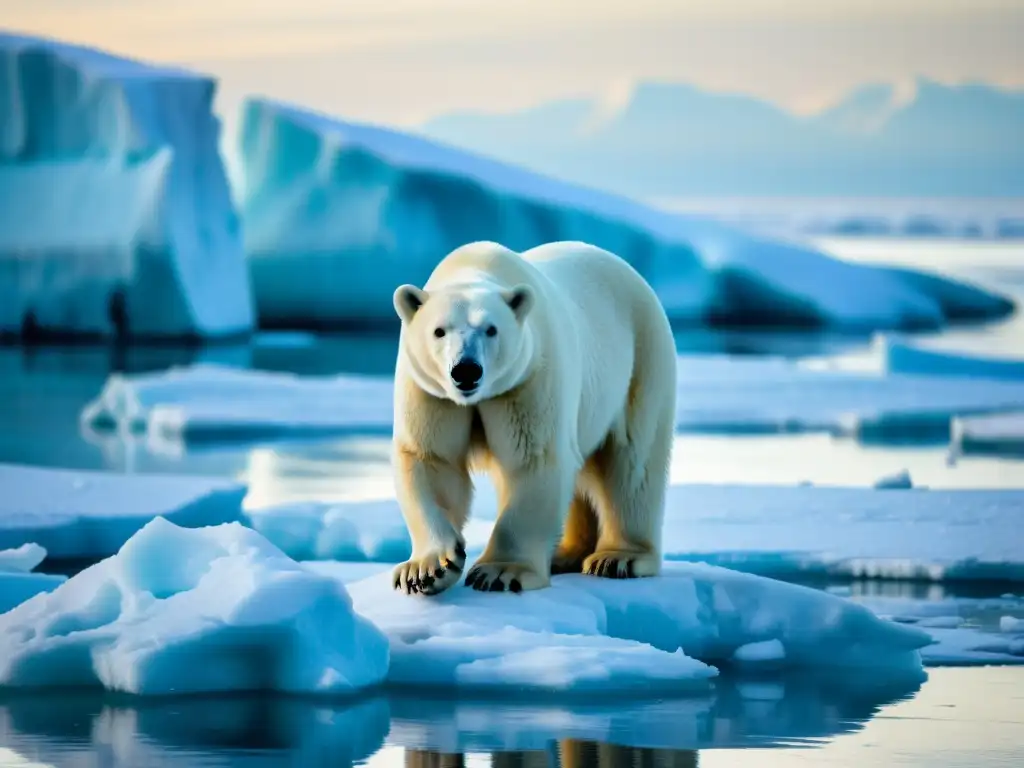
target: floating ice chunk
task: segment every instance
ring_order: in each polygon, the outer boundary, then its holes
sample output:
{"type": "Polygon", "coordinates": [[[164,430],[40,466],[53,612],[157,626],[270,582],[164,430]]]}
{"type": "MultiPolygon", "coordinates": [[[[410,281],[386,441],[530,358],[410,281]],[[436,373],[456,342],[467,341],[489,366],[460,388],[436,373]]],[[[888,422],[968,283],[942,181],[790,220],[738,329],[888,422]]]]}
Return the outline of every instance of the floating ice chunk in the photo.
{"type": "Polygon", "coordinates": [[[952,423],[951,434],[951,441],[954,452],[969,454],[988,454],[1013,456],[1024,455],[1024,411],[1020,412],[955,418],[952,423]]]}
{"type": "Polygon", "coordinates": [[[52,590],[65,580],[65,576],[31,573],[46,557],[46,550],[35,543],[28,543],[14,549],[0,551],[0,615],[36,594],[52,590]]]}
{"type": "Polygon", "coordinates": [[[19,547],[0,551],[0,573],[27,573],[32,571],[45,559],[47,554],[46,549],[35,543],[25,543],[19,547]]]}
{"type": "Polygon", "coordinates": [[[656,210],[626,199],[562,182],[413,135],[333,118],[264,99],[250,99],[245,106],[239,151],[244,175],[241,197],[256,300],[262,323],[313,327],[340,323],[395,322],[390,293],[399,282],[422,284],[439,259],[451,249],[473,240],[494,240],[520,251],[554,240],[583,240],[622,255],[648,280],[673,320],[709,320],[737,324],[798,324],[880,329],[941,325],[967,303],[1001,316],[1012,310],[1011,302],[943,279],[847,262],[795,244],[758,239],[714,222],[656,210]]]}
{"type": "Polygon", "coordinates": [[[388,669],[388,642],[377,629],[355,614],[343,584],[299,566],[254,531],[236,523],[204,528],[182,528],[156,517],[133,536],[116,555],[82,571],[50,593],[36,596],[0,618],[0,686],[24,688],[76,686],[101,686],[109,690],[141,694],[268,690],[298,693],[339,693],[357,690],[381,682],[388,669]]]}
{"type": "MultiPolygon", "coordinates": [[[[678,364],[677,429],[684,432],[745,433],[824,431],[876,439],[898,440],[922,435],[947,441],[953,416],[1024,408],[1024,382],[991,381],[814,370],[782,359],[737,360],[722,356],[683,356],[678,364]]],[[[389,377],[352,376],[310,377],[201,365],[161,373],[127,377],[115,373],[99,396],[83,410],[82,423],[94,430],[146,431],[150,446],[237,440],[256,440],[358,432],[389,433],[393,423],[393,380],[389,377]]]]}
{"type": "Polygon", "coordinates": [[[980,356],[967,351],[958,351],[926,346],[920,343],[912,343],[882,335],[876,342],[884,369],[891,373],[1022,381],[1024,377],[1024,358],[1013,359],[980,356]]]}
{"type": "Polygon", "coordinates": [[[128,378],[120,374],[112,374],[99,396],[82,411],[82,423],[96,430],[115,428],[132,432],[147,432],[151,439],[158,442],[262,439],[293,435],[326,434],[359,431],[390,431],[393,418],[392,397],[393,385],[390,379],[358,376],[304,377],[295,374],[244,370],[214,365],[200,365],[128,378]]]}
{"type": "Polygon", "coordinates": [[[914,487],[912,479],[908,470],[904,469],[896,473],[879,478],[874,484],[874,488],[879,489],[910,489],[914,487]]]}
{"type": "Polygon", "coordinates": [[[1021,517],[1024,512],[1024,492],[1015,490],[930,490],[925,493],[894,493],[858,488],[759,486],[677,485],[668,489],[663,537],[664,554],[668,560],[701,561],[775,578],[845,577],[942,581],[1024,581],[1024,550],[1019,546],[1021,517]]]}
{"type": "Polygon", "coordinates": [[[121,475],[109,473],[62,470],[0,464],[0,547],[17,547],[33,541],[43,547],[51,558],[96,558],[113,554],[148,521],[159,515],[183,526],[210,525],[239,519],[246,488],[226,480],[166,475],[121,475]]]}
{"type": "Polygon", "coordinates": [[[551,588],[519,594],[480,593],[457,586],[435,599],[408,597],[394,591],[387,573],[348,585],[355,608],[387,634],[392,644],[389,682],[406,686],[447,686],[477,689],[514,685],[561,692],[599,688],[614,691],[686,688],[703,682],[715,671],[704,664],[727,664],[740,647],[777,640],[784,646],[786,667],[831,669],[888,668],[895,673],[916,674],[921,670],[918,650],[929,641],[922,632],[878,619],[864,608],[818,591],[699,564],[673,564],[662,577],[617,581],[578,575],[555,576],[551,588]]]}
{"type": "Polygon", "coordinates": [[[181,70],[143,64],[90,49],[39,38],[0,33],[0,89],[6,104],[0,119],[0,311],[0,334],[58,334],[143,337],[221,337],[251,332],[254,316],[240,230],[218,148],[220,126],[212,111],[215,81],[181,70]]]}
{"type": "Polygon", "coordinates": [[[872,590],[865,594],[854,595],[851,599],[868,608],[880,617],[920,628],[931,636],[933,642],[921,650],[922,658],[926,666],[955,666],[996,664],[1013,665],[1024,664],[1024,649],[1019,647],[1024,639],[1012,630],[1005,633],[998,618],[1002,612],[1023,610],[1021,602],[1013,598],[928,597],[925,591],[903,589],[916,596],[890,596],[886,594],[897,590],[872,590]]]}

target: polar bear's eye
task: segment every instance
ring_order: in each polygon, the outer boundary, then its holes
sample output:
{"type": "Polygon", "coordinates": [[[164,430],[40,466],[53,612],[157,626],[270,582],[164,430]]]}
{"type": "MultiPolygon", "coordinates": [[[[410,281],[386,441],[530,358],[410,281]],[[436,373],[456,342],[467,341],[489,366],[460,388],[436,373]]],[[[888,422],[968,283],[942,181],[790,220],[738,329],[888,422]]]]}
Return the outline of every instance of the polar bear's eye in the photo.
{"type": "Polygon", "coordinates": [[[439,327],[434,330],[433,334],[437,338],[441,338],[445,336],[445,331],[443,328],[439,327]]]}
{"type": "Polygon", "coordinates": [[[488,337],[494,337],[497,333],[497,328],[493,325],[489,325],[485,332],[488,337]]]}

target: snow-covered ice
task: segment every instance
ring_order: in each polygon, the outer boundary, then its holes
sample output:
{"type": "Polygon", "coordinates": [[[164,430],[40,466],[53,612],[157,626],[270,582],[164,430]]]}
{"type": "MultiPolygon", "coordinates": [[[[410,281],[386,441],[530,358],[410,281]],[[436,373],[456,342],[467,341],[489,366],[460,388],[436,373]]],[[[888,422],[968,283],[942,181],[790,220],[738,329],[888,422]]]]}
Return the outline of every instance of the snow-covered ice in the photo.
{"type": "Polygon", "coordinates": [[[112,373],[99,396],[82,411],[82,423],[93,430],[115,429],[131,433],[144,432],[152,444],[266,439],[298,435],[303,436],[357,432],[390,432],[393,418],[392,396],[393,384],[386,378],[347,375],[317,377],[275,372],[244,370],[210,363],[133,376],[112,373]]]}
{"type": "Polygon", "coordinates": [[[115,555],[80,572],[49,593],[34,597],[0,617],[0,686],[21,688],[99,686],[108,690],[138,694],[157,694],[262,690],[301,693],[347,693],[380,683],[388,671],[388,641],[376,628],[353,612],[350,598],[341,582],[301,567],[252,530],[236,522],[204,528],[181,528],[161,517],[144,525],[115,555]]]}
{"type": "Polygon", "coordinates": [[[103,557],[114,553],[134,534],[154,517],[161,515],[180,525],[191,526],[211,525],[240,519],[246,487],[227,480],[167,475],[122,475],[100,472],[64,470],[0,464],[0,548],[14,548],[30,542],[40,545],[54,559],[103,557]]]}
{"type": "Polygon", "coordinates": [[[0,122],[0,334],[47,333],[143,337],[217,337],[249,333],[255,321],[240,229],[218,148],[220,125],[212,110],[216,84],[211,78],[172,68],[154,66],[47,39],[0,33],[0,93],[4,102],[0,122]]]}
{"type": "Polygon", "coordinates": [[[249,99],[245,105],[239,152],[243,175],[241,198],[255,298],[262,323],[287,327],[395,321],[390,297],[398,282],[422,284],[437,261],[452,248],[472,240],[497,240],[518,251],[555,240],[584,240],[625,256],[651,284],[673,320],[710,320],[723,323],[820,325],[870,329],[940,326],[952,318],[1005,315],[1013,308],[1011,302],[976,288],[921,273],[854,264],[793,243],[760,239],[709,220],[667,213],[612,195],[575,186],[406,133],[342,120],[264,99],[249,99]]]}
{"type": "Polygon", "coordinates": [[[780,578],[843,578],[912,579],[938,582],[988,580],[1024,581],[1024,554],[1019,534],[1024,516],[1024,490],[909,490],[897,493],[861,488],[754,486],[677,485],[669,488],[663,542],[667,560],[703,561],[758,574],[780,578]]]}
{"type": "Polygon", "coordinates": [[[410,597],[394,592],[389,574],[380,574],[348,585],[355,609],[386,633],[391,643],[390,684],[484,690],[506,686],[559,692],[628,691],[701,687],[716,671],[710,665],[729,666],[739,651],[745,667],[835,670],[888,669],[895,675],[919,675],[921,668],[918,650],[929,641],[924,633],[877,619],[866,609],[819,591],[701,564],[671,564],[661,576],[648,579],[619,581],[576,575],[555,576],[550,588],[519,594],[480,593],[457,586],[435,598],[410,597]]]}
{"type": "Polygon", "coordinates": [[[32,573],[46,557],[46,550],[35,543],[29,543],[13,549],[0,550],[0,615],[39,593],[52,590],[65,580],[65,576],[36,573],[32,573]]]}
{"type": "Polygon", "coordinates": [[[1024,357],[1007,358],[979,355],[971,352],[945,348],[939,345],[914,342],[882,335],[876,341],[884,369],[892,373],[1001,380],[1024,381],[1024,357]]]}
{"type": "MultiPolygon", "coordinates": [[[[683,432],[747,433],[822,431],[870,440],[926,437],[946,442],[954,416],[1024,409],[1024,382],[909,375],[886,375],[880,372],[819,369],[782,358],[733,358],[717,355],[685,355],[678,360],[677,429],[683,432]]],[[[213,441],[252,440],[354,433],[390,433],[393,421],[392,378],[348,375],[313,377],[205,364],[134,376],[112,375],[100,395],[83,410],[82,421],[89,429],[145,432],[150,445],[175,445],[213,441]]]]}
{"type": "Polygon", "coordinates": [[[985,416],[959,417],[953,420],[951,439],[953,450],[958,453],[973,454],[987,454],[1017,456],[1024,456],[1024,411],[1010,413],[1004,413],[985,416]]]}
{"type": "MultiPolygon", "coordinates": [[[[899,493],[863,488],[683,484],[669,486],[662,549],[667,561],[704,562],[759,575],[793,580],[831,578],[909,579],[936,582],[990,580],[1024,582],[1024,551],[1019,545],[1019,531],[1024,515],[1024,490],[952,490],[910,489],[899,493]]],[[[283,550],[298,558],[396,562],[407,558],[410,544],[397,503],[391,500],[276,505],[246,512],[253,525],[283,550]]],[[[466,535],[470,556],[484,547],[496,514],[496,502],[490,487],[481,482],[466,535]]]]}

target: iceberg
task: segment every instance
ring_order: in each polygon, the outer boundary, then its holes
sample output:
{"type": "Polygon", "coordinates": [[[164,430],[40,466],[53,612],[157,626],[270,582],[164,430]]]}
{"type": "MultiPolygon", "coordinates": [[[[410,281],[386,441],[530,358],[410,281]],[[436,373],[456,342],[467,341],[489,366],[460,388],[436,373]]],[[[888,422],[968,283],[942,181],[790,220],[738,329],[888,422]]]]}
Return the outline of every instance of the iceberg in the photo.
{"type": "MultiPolygon", "coordinates": [[[[881,372],[819,370],[782,358],[736,358],[714,355],[685,355],[678,360],[677,431],[695,433],[744,433],[825,432],[868,440],[912,438],[948,440],[953,417],[1024,409],[1024,382],[911,375],[885,375],[881,372]]],[[[393,422],[393,379],[385,376],[307,376],[246,370],[206,364],[135,376],[113,374],[98,397],[82,411],[81,422],[94,433],[146,434],[146,444],[175,454],[176,446],[224,441],[320,437],[341,434],[390,434],[393,422]]]]}
{"type": "Polygon", "coordinates": [[[227,480],[168,475],[123,475],[101,472],[63,470],[0,464],[0,487],[4,491],[0,499],[0,548],[13,548],[32,542],[43,548],[51,559],[92,559],[112,555],[134,534],[153,518],[163,516],[179,525],[194,527],[240,520],[246,487],[227,480]]]}
{"type": "Polygon", "coordinates": [[[0,235],[0,335],[30,337],[42,335],[133,338],[217,338],[249,334],[255,322],[239,222],[218,148],[220,125],[212,111],[216,85],[212,79],[177,69],[155,66],[47,39],[0,33],[0,235]]]}
{"type": "Polygon", "coordinates": [[[951,443],[954,454],[985,454],[1011,456],[1024,456],[1024,411],[986,416],[962,417],[953,420],[951,443]]]}
{"type": "Polygon", "coordinates": [[[33,573],[34,569],[46,558],[46,550],[35,543],[28,543],[17,548],[0,551],[0,615],[39,593],[50,591],[66,580],[65,576],[33,573]]]}
{"type": "Polygon", "coordinates": [[[159,516],[145,525],[115,555],[76,574],[50,593],[38,595],[0,617],[0,688],[100,687],[117,692],[151,695],[243,691],[274,691],[294,693],[350,693],[379,683],[388,672],[389,641],[354,610],[342,583],[299,566],[253,531],[237,523],[201,528],[181,528],[159,516]]]}
{"type": "Polygon", "coordinates": [[[348,585],[354,608],[388,635],[392,650],[388,684],[492,692],[506,687],[556,693],[668,691],[705,688],[720,669],[740,667],[746,672],[819,669],[825,672],[887,669],[895,676],[923,678],[919,650],[931,640],[924,632],[878,619],[865,608],[813,589],[701,564],[676,563],[654,578],[619,581],[576,575],[555,576],[549,588],[518,594],[479,593],[458,586],[436,598],[409,597],[394,592],[389,574],[376,575],[348,585]],[[760,655],[748,649],[767,642],[782,652],[760,655]]]}
{"type": "Polygon", "coordinates": [[[408,133],[337,119],[274,101],[253,98],[245,103],[238,152],[242,178],[240,197],[255,300],[262,325],[273,327],[315,327],[397,323],[391,304],[392,290],[402,282],[423,283],[436,263],[451,249],[473,240],[496,240],[517,251],[558,240],[583,240],[622,255],[651,283],[673,321],[742,325],[820,326],[862,330],[938,327],[964,316],[1004,316],[1014,304],[979,288],[920,273],[855,264],[791,242],[765,240],[712,221],[660,211],[626,199],[562,182],[408,133]]]}

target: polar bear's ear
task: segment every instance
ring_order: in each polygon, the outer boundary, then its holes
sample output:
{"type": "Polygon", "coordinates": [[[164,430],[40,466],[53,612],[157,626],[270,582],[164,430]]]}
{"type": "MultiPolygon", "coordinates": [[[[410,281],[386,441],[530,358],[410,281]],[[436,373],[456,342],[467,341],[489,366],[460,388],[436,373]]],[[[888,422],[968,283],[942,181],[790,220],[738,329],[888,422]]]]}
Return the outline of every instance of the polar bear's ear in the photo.
{"type": "Polygon", "coordinates": [[[503,297],[505,301],[520,322],[525,318],[532,308],[535,296],[533,289],[529,285],[521,284],[503,293],[503,297]]]}
{"type": "Polygon", "coordinates": [[[398,287],[394,293],[393,298],[394,307],[398,315],[402,321],[407,323],[411,321],[416,312],[427,300],[428,294],[424,291],[411,284],[406,284],[398,287]]]}

